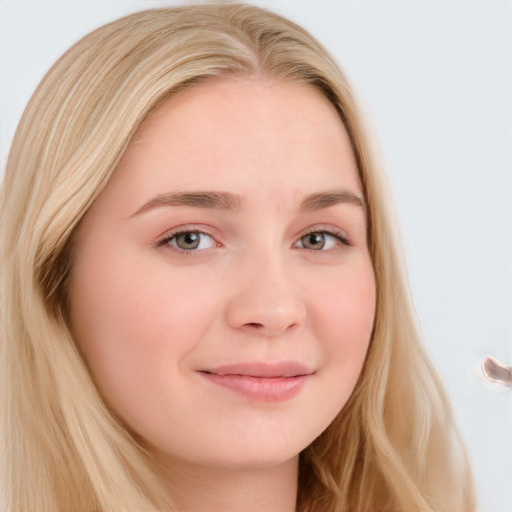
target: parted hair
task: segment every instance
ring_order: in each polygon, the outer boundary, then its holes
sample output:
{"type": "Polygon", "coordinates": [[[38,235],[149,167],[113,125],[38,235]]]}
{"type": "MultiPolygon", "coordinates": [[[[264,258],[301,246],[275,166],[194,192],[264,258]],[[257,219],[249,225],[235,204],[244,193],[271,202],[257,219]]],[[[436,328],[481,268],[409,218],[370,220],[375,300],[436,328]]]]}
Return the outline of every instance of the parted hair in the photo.
{"type": "Polygon", "coordinates": [[[8,159],[0,197],[0,322],[0,504],[10,512],[175,511],[149,455],[124,425],[106,407],[75,344],[69,324],[68,283],[73,270],[74,234],[92,203],[104,187],[140,123],[171,96],[188,87],[220,77],[249,77],[307,84],[322,92],[335,108],[350,137],[367,208],[367,234],[377,288],[376,316],[366,362],[351,398],[329,427],[299,455],[298,512],[469,511],[475,508],[473,485],[466,452],[460,439],[443,387],[423,349],[408,288],[389,192],[349,83],[332,58],[310,34],[290,21],[258,7],[243,4],[211,3],[181,7],[149,10],[133,14],[96,29],[73,46],[49,70],[29,102],[15,134],[8,159]]]}

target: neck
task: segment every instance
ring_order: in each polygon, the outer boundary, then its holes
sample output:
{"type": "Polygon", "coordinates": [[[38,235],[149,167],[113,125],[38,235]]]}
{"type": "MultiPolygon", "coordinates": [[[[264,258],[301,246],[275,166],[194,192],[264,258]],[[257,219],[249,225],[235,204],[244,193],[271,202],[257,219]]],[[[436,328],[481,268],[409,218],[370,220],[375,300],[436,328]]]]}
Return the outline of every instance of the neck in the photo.
{"type": "Polygon", "coordinates": [[[173,464],[166,464],[164,475],[167,482],[169,492],[178,512],[252,512],[295,512],[296,502],[298,470],[298,457],[279,465],[262,469],[222,469],[192,466],[186,463],[173,461],[173,464]]]}

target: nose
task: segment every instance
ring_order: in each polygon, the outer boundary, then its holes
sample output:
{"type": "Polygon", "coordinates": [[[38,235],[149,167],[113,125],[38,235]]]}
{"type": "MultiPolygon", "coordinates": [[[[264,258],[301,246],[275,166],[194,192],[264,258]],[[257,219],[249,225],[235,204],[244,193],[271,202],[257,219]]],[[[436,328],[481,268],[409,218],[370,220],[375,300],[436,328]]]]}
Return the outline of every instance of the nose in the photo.
{"type": "Polygon", "coordinates": [[[262,257],[257,261],[252,260],[241,267],[234,278],[233,292],[227,305],[226,314],[228,324],[235,329],[267,337],[276,337],[300,325],[304,322],[306,314],[306,307],[300,296],[299,286],[290,269],[281,258],[262,257]]]}

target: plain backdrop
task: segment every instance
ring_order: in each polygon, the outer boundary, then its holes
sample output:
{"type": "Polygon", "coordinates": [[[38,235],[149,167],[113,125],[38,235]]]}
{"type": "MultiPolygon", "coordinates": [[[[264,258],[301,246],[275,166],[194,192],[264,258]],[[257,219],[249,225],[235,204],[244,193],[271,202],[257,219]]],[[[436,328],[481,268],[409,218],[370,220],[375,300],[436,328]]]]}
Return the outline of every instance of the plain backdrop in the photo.
{"type": "MultiPolygon", "coordinates": [[[[273,0],[256,0],[249,2],[270,8],[305,26],[331,51],[352,81],[375,127],[398,207],[412,290],[426,345],[447,386],[475,468],[482,512],[512,512],[512,391],[484,381],[480,367],[483,356],[489,354],[512,363],[512,3],[505,0],[273,0]]],[[[3,170],[11,138],[27,100],[49,66],[71,44],[97,26],[139,9],[176,4],[172,1],[128,0],[0,0],[0,159],[3,170]]]]}

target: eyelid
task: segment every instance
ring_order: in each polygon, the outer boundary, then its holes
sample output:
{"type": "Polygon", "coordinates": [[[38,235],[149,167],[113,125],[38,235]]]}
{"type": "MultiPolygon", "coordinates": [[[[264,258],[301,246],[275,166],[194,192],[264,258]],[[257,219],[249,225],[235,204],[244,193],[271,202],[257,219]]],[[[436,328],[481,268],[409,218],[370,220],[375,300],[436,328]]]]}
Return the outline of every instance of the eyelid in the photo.
{"type": "MultiPolygon", "coordinates": [[[[222,245],[212,233],[203,225],[182,225],[168,231],[163,235],[157,239],[154,245],[156,247],[166,247],[181,255],[187,255],[193,253],[199,253],[215,247],[204,249],[182,249],[173,246],[168,242],[172,239],[182,234],[191,233],[198,233],[209,237],[216,242],[216,248],[222,245]]],[[[303,237],[313,233],[325,234],[333,237],[337,239],[341,245],[348,246],[352,245],[346,233],[342,230],[333,226],[323,225],[316,225],[308,228],[301,234],[293,244],[292,247],[308,250],[312,252],[331,252],[337,249],[314,250],[306,248],[296,247],[303,237]]]]}
{"type": "MultiPolygon", "coordinates": [[[[340,229],[332,226],[320,225],[316,225],[309,228],[300,235],[296,243],[298,243],[303,237],[313,233],[321,233],[329,235],[334,237],[338,239],[343,245],[350,246],[352,245],[346,233],[340,229]]],[[[323,251],[317,251],[311,250],[318,253],[323,251]]]]}
{"type": "Polygon", "coordinates": [[[168,243],[172,239],[182,234],[193,233],[201,234],[212,238],[215,242],[217,247],[221,245],[210,231],[203,226],[193,225],[181,225],[166,232],[155,241],[154,246],[155,248],[167,246],[170,250],[174,250],[176,253],[183,254],[197,253],[207,250],[205,249],[194,249],[188,250],[175,247],[168,243]]]}

